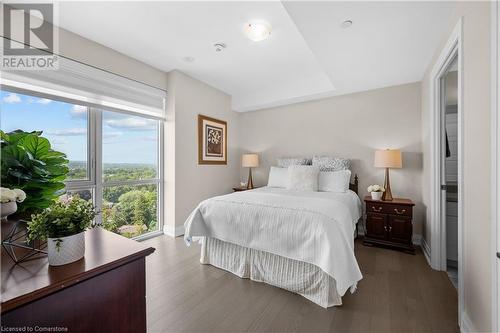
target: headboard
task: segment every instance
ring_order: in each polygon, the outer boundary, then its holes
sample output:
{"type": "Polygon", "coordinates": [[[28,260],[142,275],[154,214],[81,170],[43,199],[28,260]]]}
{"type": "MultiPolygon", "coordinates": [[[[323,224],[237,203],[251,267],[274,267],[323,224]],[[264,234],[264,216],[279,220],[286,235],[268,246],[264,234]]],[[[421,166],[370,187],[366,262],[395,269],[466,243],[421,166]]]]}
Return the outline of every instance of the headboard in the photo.
{"type": "Polygon", "coordinates": [[[358,194],[358,186],[359,182],[358,180],[358,176],[356,173],[354,176],[354,182],[349,184],[349,189],[353,191],[357,194],[358,194]]]}

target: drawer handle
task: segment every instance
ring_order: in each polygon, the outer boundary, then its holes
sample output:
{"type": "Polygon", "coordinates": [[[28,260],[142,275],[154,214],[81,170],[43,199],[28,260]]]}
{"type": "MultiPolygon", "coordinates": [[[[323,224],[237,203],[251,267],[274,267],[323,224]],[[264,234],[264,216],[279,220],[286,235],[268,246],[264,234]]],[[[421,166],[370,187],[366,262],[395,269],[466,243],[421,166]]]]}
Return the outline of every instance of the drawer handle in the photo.
{"type": "Polygon", "coordinates": [[[406,209],[402,209],[400,212],[397,208],[394,208],[394,211],[398,214],[404,214],[406,211],[406,209]]]}
{"type": "Polygon", "coordinates": [[[378,207],[378,210],[376,207],[372,206],[373,211],[380,212],[382,211],[382,207],[378,207]]]}

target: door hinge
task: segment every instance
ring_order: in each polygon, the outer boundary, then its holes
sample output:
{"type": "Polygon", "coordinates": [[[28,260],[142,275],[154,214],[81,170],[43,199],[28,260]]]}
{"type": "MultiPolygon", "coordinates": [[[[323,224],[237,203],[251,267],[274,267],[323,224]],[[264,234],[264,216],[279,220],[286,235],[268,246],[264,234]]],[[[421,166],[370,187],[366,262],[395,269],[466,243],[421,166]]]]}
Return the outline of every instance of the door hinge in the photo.
{"type": "Polygon", "coordinates": [[[446,192],[447,188],[447,185],[446,184],[442,184],[441,186],[441,190],[445,190],[446,192]]]}

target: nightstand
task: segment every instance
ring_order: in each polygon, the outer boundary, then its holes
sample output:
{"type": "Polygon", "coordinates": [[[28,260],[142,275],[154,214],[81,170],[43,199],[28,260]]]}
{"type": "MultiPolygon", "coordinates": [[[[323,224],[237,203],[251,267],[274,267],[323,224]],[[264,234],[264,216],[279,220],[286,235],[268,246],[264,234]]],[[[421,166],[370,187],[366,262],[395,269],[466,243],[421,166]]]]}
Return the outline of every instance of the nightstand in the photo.
{"type": "Polygon", "coordinates": [[[414,203],[409,199],[395,198],[391,201],[372,200],[370,196],[365,196],[364,200],[366,208],[366,233],[362,243],[365,245],[382,245],[402,250],[414,254],[415,252],[412,241],[412,225],[413,209],[414,203]]]}

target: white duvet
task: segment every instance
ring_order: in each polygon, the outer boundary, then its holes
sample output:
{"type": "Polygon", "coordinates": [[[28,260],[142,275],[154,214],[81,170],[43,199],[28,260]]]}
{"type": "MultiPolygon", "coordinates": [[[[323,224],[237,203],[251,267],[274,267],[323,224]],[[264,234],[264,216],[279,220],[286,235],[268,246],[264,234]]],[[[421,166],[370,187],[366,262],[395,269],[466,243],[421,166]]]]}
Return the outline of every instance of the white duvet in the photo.
{"type": "Polygon", "coordinates": [[[241,246],[263,251],[316,265],[336,280],[339,295],[343,296],[349,287],[353,292],[362,275],[355,258],[353,236],[356,223],[361,216],[361,203],[357,195],[352,190],[345,193],[292,191],[284,189],[264,187],[256,190],[238,192],[208,199],[200,203],[185,222],[185,240],[189,244],[193,237],[211,237],[241,246]]]}

